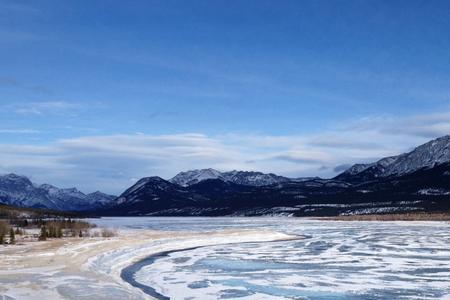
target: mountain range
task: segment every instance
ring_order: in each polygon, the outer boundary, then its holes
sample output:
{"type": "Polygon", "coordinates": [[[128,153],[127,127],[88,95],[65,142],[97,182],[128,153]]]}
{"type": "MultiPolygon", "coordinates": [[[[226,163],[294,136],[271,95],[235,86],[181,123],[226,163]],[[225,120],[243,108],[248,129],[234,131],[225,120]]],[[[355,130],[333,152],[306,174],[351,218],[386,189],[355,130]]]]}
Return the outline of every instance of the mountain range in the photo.
{"type": "Polygon", "coordinates": [[[85,194],[74,188],[69,188],[63,189],[47,184],[37,185],[31,182],[27,177],[14,174],[0,175],[0,203],[21,207],[44,208],[65,211],[83,211],[87,210],[98,209],[111,203],[117,197],[102,193],[98,191],[90,194],[85,194]]]}
{"type": "Polygon", "coordinates": [[[43,207],[64,210],[88,210],[100,215],[146,215],[169,216],[212,216],[233,215],[246,216],[269,215],[310,216],[321,216],[422,211],[442,211],[450,209],[450,136],[444,136],[422,145],[407,153],[382,159],[369,164],[356,164],[332,179],[310,178],[291,178],[258,172],[234,171],[222,172],[212,169],[205,169],[182,172],[168,180],[156,176],[143,178],[125,191],[118,197],[110,196],[99,192],[86,195],[74,189],[60,189],[47,185],[35,186],[26,178],[11,174],[0,178],[0,201],[19,206],[43,207]]]}
{"type": "Polygon", "coordinates": [[[419,211],[440,211],[450,209],[450,136],[444,136],[420,146],[408,153],[382,159],[374,163],[354,165],[334,178],[330,179],[312,178],[292,179],[272,174],[239,171],[223,172],[212,169],[197,170],[180,173],[170,180],[154,177],[143,178],[119,196],[114,205],[103,210],[101,214],[114,215],[206,215],[210,216],[225,215],[283,215],[304,216],[350,214],[385,213],[419,211]]]}

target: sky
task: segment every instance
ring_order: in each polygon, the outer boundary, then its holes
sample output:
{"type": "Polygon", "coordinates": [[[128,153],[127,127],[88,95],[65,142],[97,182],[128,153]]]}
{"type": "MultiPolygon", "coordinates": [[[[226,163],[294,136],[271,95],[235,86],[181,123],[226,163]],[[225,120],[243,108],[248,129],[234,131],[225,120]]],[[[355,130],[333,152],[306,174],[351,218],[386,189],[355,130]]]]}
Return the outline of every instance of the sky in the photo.
{"type": "Polygon", "coordinates": [[[27,176],[37,183],[49,183],[62,187],[76,186],[84,192],[101,191],[118,194],[142,177],[156,175],[168,179],[181,171],[211,167],[223,171],[236,169],[269,172],[292,177],[317,176],[331,178],[353,163],[368,162],[407,151],[431,139],[450,133],[450,1],[369,1],[334,0],[272,1],[169,1],[136,0],[130,1],[36,1],[0,0],[0,174],[15,172],[27,176]]]}

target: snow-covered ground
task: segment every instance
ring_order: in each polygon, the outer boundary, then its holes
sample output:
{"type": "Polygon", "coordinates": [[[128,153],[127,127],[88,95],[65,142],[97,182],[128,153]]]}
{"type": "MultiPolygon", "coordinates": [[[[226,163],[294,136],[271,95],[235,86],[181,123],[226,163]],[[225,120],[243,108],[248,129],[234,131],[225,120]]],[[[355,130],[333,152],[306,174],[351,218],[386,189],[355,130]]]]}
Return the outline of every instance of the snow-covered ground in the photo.
{"type": "Polygon", "coordinates": [[[92,220],[99,225],[118,228],[119,236],[107,239],[98,238],[72,239],[27,243],[23,245],[0,247],[0,299],[72,299],[152,299],[148,294],[124,281],[121,276],[122,270],[153,254],[169,251],[168,255],[152,259],[144,260],[134,272],[133,277],[136,282],[172,299],[315,299],[449,299],[450,265],[450,224],[443,222],[355,222],[329,221],[289,218],[109,218],[92,220]],[[170,251],[188,249],[176,252],[170,251]]]}
{"type": "Polygon", "coordinates": [[[131,264],[154,253],[198,246],[214,245],[226,243],[265,241],[277,240],[289,238],[286,234],[266,231],[232,230],[213,233],[174,232],[154,231],[143,229],[135,230],[121,228],[118,236],[113,238],[94,238],[54,240],[43,242],[30,242],[19,245],[0,247],[0,299],[109,299],[153,299],[149,295],[123,281],[120,276],[121,270],[131,264]]]}
{"type": "Polygon", "coordinates": [[[159,293],[168,296],[172,299],[180,299],[181,295],[189,299],[223,299],[230,298],[249,299],[310,299],[314,300],[335,299],[450,299],[450,234],[450,226],[444,223],[396,222],[334,222],[312,221],[287,222],[279,221],[278,225],[281,231],[306,234],[305,239],[294,241],[213,246],[186,251],[173,253],[146,266],[136,273],[137,282],[151,286],[159,293]]]}
{"type": "Polygon", "coordinates": [[[304,235],[303,239],[293,241],[242,243],[204,247],[178,252],[174,252],[143,265],[134,275],[138,283],[152,288],[158,293],[174,299],[302,299],[320,300],[328,299],[450,299],[450,234],[450,224],[443,222],[351,222],[314,220],[291,218],[137,218],[126,221],[113,219],[103,221],[121,226],[134,221],[132,226],[153,228],[157,226],[166,230],[186,231],[202,229],[217,232],[239,228],[269,230],[294,235],[304,235]]]}

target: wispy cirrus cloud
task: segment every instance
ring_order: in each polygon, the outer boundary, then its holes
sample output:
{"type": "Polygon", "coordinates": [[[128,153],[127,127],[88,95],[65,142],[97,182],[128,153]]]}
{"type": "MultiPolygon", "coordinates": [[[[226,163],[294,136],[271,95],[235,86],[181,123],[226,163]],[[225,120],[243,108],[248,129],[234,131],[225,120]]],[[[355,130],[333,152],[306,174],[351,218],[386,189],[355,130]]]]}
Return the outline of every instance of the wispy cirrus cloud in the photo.
{"type": "Polygon", "coordinates": [[[76,103],[69,102],[63,101],[48,101],[44,102],[17,103],[16,103],[5,106],[10,109],[14,112],[23,115],[35,115],[58,114],[62,114],[73,113],[81,108],[80,104],[76,103]]]}
{"type": "Polygon", "coordinates": [[[444,112],[438,113],[425,115],[421,115],[405,118],[398,121],[391,118],[390,123],[385,125],[386,126],[383,131],[387,133],[390,131],[390,127],[395,123],[397,132],[414,136],[419,136],[427,138],[437,136],[445,135],[450,134],[450,112],[444,112]]]}
{"type": "Polygon", "coordinates": [[[0,129],[0,134],[38,134],[42,132],[40,130],[30,129],[0,129]]]}
{"type": "Polygon", "coordinates": [[[15,113],[24,116],[45,116],[50,115],[75,116],[82,111],[103,108],[107,107],[103,104],[97,102],[91,103],[88,105],[81,102],[65,101],[40,101],[38,102],[16,102],[0,106],[0,111],[11,113],[15,113]]]}

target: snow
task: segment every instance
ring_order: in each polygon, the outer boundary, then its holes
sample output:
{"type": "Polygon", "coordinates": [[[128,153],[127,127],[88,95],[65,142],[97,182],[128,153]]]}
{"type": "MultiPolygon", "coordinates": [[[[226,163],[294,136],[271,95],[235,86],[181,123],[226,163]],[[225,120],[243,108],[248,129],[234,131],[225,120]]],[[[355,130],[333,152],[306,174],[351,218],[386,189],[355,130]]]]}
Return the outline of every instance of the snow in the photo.
{"type": "Polygon", "coordinates": [[[417,192],[417,194],[422,195],[450,195],[450,191],[443,189],[427,188],[429,189],[422,189],[417,192]]]}
{"type": "Polygon", "coordinates": [[[220,179],[224,180],[221,173],[219,171],[209,168],[210,169],[192,170],[188,171],[177,174],[176,176],[169,180],[171,182],[185,187],[194,184],[198,183],[205,180],[212,179],[220,179]]]}
{"type": "MultiPolygon", "coordinates": [[[[448,284],[450,278],[448,240],[449,223],[439,222],[365,222],[325,221],[290,218],[222,218],[218,219],[198,218],[168,218],[164,219],[170,230],[186,230],[211,226],[227,228],[266,228],[290,234],[300,234],[305,237],[300,240],[266,243],[240,243],[225,245],[203,247],[169,254],[154,261],[137,271],[134,277],[139,283],[153,288],[159,293],[174,299],[184,298],[195,299],[218,299],[229,293],[235,292],[233,299],[237,299],[238,295],[248,293],[242,299],[396,299],[444,299],[449,297],[450,291],[448,284]]],[[[179,244],[197,246],[200,239],[190,244],[181,239],[179,244]]],[[[161,219],[154,219],[154,223],[161,227],[161,219]]],[[[151,222],[151,217],[145,222],[140,218],[139,223],[151,222]]],[[[126,252],[118,255],[126,258],[126,252]]],[[[161,244],[162,250],[167,248],[161,244]]],[[[109,264],[114,264],[114,259],[109,264]]]]}
{"type": "Polygon", "coordinates": [[[193,170],[180,173],[168,181],[179,185],[185,187],[198,183],[205,180],[212,179],[219,179],[226,182],[231,182],[236,184],[254,186],[264,186],[289,181],[290,179],[280,176],[273,174],[266,174],[259,172],[236,171],[236,170],[228,172],[220,172],[214,169],[208,168],[210,169],[193,170]]]}

